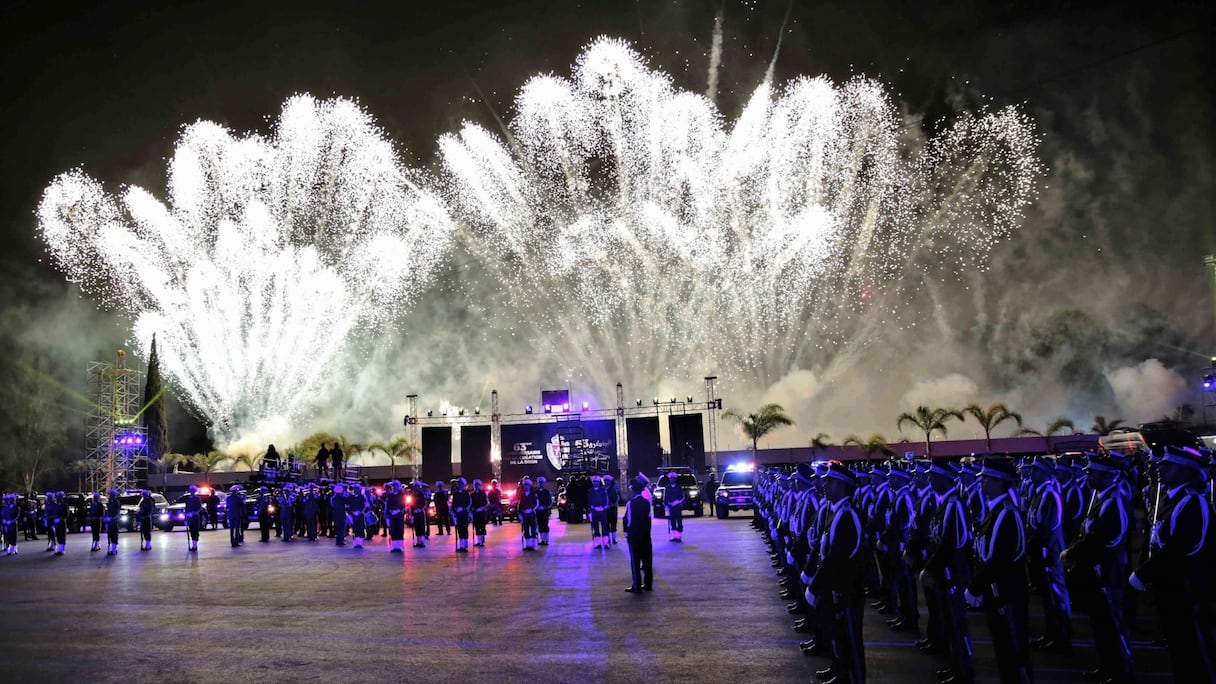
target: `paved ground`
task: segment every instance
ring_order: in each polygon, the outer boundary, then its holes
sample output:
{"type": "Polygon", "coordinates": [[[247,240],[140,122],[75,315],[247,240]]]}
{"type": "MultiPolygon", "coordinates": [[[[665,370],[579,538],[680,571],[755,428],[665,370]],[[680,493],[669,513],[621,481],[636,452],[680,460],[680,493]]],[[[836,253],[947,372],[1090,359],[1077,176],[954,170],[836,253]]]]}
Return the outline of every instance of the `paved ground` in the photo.
{"type": "MultiPolygon", "coordinates": [[[[589,526],[554,523],[553,544],[532,555],[520,551],[517,524],[490,529],[489,547],[455,555],[450,537],[433,537],[430,548],[391,555],[380,538],[360,552],[325,541],[259,544],[255,529],[240,550],[229,547],[226,531],[204,532],[199,554],[187,554],[184,532],[155,533],[153,551],[139,552],[137,535],[124,533],[119,556],[88,552],[88,535],[70,535],[65,557],[44,553],[45,541],[22,543],[20,556],[0,559],[0,668],[4,681],[212,682],[230,673],[249,681],[392,682],[425,675],[428,682],[808,682],[827,661],[801,656],[763,544],[744,517],[688,519],[684,545],[666,543],[663,520],[655,520],[656,591],[637,596],[622,591],[630,583],[626,549],[591,550],[589,526]]],[[[917,636],[891,633],[871,610],[864,625],[870,682],[933,682],[942,661],[919,655],[911,645],[917,636]]],[[[1077,615],[1077,654],[1071,658],[1036,659],[1036,682],[1081,681],[1079,670],[1092,666],[1093,651],[1086,618],[1077,615]]],[[[1136,642],[1140,682],[1167,682],[1165,651],[1136,642]]],[[[995,681],[991,647],[979,616],[972,618],[981,681],[995,681]]],[[[1041,624],[1041,610],[1032,602],[1033,625],[1041,624]]]]}

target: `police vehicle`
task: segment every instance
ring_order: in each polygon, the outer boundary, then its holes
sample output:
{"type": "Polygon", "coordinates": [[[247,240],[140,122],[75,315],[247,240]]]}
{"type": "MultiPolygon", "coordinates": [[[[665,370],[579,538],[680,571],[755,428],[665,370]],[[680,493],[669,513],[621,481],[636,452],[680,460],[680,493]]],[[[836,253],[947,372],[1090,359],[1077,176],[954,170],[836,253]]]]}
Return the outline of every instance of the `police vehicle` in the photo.
{"type": "MultiPolygon", "coordinates": [[[[119,496],[120,506],[120,515],[119,524],[120,528],[130,532],[138,531],[138,512],[141,496],[140,492],[128,492],[119,496]]],[[[164,520],[164,514],[169,504],[166,498],[158,493],[152,493],[151,496],[154,504],[153,523],[155,525],[164,520]]]]}
{"type": "Polygon", "coordinates": [[[728,467],[722,478],[721,482],[715,496],[716,511],[719,518],[727,518],[731,510],[753,509],[753,502],[754,464],[735,464],[728,467]]]}
{"type": "Polygon", "coordinates": [[[677,474],[676,483],[684,489],[685,495],[681,509],[693,512],[694,517],[699,517],[703,515],[703,501],[701,484],[693,471],[686,467],[673,467],[669,468],[659,468],[658,480],[652,484],[653,510],[654,517],[666,517],[666,507],[663,502],[663,492],[669,480],[668,473],[673,472],[677,474]]]}
{"type": "MultiPolygon", "coordinates": [[[[185,513],[185,504],[188,494],[184,494],[172,503],[168,505],[166,509],[156,517],[155,524],[161,531],[170,532],[176,527],[182,527],[186,526],[185,513]]],[[[226,505],[227,494],[213,491],[210,487],[199,487],[198,495],[203,505],[202,514],[202,526],[207,528],[210,524],[208,508],[212,497],[217,498],[217,517],[223,526],[227,528],[226,505]]]]}

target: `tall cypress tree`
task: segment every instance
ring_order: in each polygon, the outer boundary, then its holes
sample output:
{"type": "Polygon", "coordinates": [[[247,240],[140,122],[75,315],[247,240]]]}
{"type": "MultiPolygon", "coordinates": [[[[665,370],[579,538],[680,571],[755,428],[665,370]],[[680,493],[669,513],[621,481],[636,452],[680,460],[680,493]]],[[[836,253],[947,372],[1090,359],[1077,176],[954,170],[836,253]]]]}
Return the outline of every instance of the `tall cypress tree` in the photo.
{"type": "Polygon", "coordinates": [[[144,409],[143,414],[148,437],[147,446],[149,459],[159,461],[169,450],[168,428],[165,413],[164,390],[160,373],[155,335],[154,334],[148,364],[143,401],[144,409]]]}

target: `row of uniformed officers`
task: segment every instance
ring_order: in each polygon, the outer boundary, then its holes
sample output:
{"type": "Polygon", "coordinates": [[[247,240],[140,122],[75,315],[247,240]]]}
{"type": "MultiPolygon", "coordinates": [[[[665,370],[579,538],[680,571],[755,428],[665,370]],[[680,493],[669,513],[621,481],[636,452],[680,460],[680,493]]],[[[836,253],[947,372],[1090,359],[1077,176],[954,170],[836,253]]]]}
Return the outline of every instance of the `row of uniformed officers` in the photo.
{"type": "Polygon", "coordinates": [[[1083,459],[1030,458],[1019,461],[999,457],[962,465],[942,461],[892,462],[860,470],[837,463],[801,464],[791,474],[773,468],[757,472],[755,524],[768,541],[797,630],[814,636],[800,645],[805,654],[830,656],[831,664],[816,674],[829,682],[864,682],[865,664],[861,627],[866,594],[894,631],[919,632],[918,591],[923,591],[928,611],[925,636],[915,644],[924,653],[946,655],[951,666],[936,673],[943,682],[975,681],[967,608],[984,611],[1002,682],[1032,682],[1031,648],[1053,653],[1072,653],[1072,599],[1087,608],[1095,640],[1098,666],[1085,674],[1090,681],[1131,682],[1134,676],[1128,624],[1136,603],[1128,591],[1148,592],[1156,603],[1176,682],[1216,682],[1213,660],[1213,575],[1216,547],[1209,524],[1216,506],[1211,454],[1197,449],[1169,447],[1157,457],[1138,460],[1115,454],[1089,454],[1083,459]],[[1029,636],[1028,585],[1042,595],[1045,633],[1032,641],[1029,636]]]}

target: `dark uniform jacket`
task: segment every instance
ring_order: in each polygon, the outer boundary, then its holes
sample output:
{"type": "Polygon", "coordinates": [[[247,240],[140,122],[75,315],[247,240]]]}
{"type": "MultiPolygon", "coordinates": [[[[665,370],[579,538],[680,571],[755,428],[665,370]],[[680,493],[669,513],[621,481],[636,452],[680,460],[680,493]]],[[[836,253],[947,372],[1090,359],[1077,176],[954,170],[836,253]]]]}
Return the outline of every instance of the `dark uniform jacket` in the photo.
{"type": "Polygon", "coordinates": [[[624,529],[628,539],[650,539],[651,532],[650,503],[640,494],[633,497],[627,505],[624,523],[624,529]]]}
{"type": "Polygon", "coordinates": [[[971,537],[967,511],[956,488],[947,491],[935,505],[934,515],[928,525],[929,543],[925,570],[950,586],[967,587],[970,582],[971,537]]]}
{"type": "Polygon", "coordinates": [[[819,564],[808,590],[813,594],[821,595],[825,592],[836,592],[844,594],[855,594],[861,591],[862,579],[862,527],[860,517],[852,507],[850,498],[846,497],[834,503],[824,502],[824,508],[828,510],[824,528],[820,533],[819,564]]]}
{"type": "Polygon", "coordinates": [[[1101,492],[1096,493],[1086,512],[1077,537],[1067,550],[1068,561],[1084,571],[1083,576],[1100,578],[1104,586],[1121,586],[1127,575],[1128,558],[1125,539],[1129,531],[1130,519],[1125,498],[1117,482],[1101,492]]]}
{"type": "Polygon", "coordinates": [[[1026,580],[1026,548],[1024,520],[1011,495],[1003,495],[992,505],[978,525],[975,540],[975,573],[971,585],[971,593],[991,600],[1023,591],[1026,580]]]}

